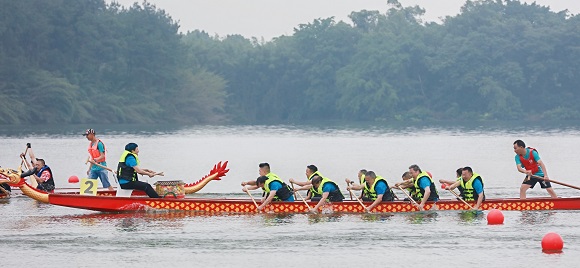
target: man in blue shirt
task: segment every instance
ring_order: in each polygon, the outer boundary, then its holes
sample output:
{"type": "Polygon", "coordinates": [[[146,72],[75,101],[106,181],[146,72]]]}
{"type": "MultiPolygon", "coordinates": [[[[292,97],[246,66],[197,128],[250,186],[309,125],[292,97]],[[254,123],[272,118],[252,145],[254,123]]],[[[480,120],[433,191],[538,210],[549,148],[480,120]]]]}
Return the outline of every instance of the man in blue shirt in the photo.
{"type": "Polygon", "coordinates": [[[276,177],[259,176],[255,183],[257,185],[246,185],[243,189],[244,192],[260,188],[264,190],[265,195],[260,205],[256,210],[261,211],[269,204],[273,201],[284,201],[293,202],[294,198],[292,189],[276,176],[276,177]]]}
{"type": "Polygon", "coordinates": [[[327,200],[331,202],[342,202],[344,198],[337,184],[330,180],[331,179],[320,177],[322,176],[315,175],[312,179],[312,188],[315,193],[321,194],[321,198],[315,207],[311,208],[311,212],[317,212],[320,207],[326,204],[327,200]]]}
{"type": "Polygon", "coordinates": [[[464,201],[471,202],[476,202],[476,205],[472,207],[474,210],[478,210],[485,199],[484,186],[482,177],[478,174],[473,172],[472,167],[462,167],[461,179],[444,188],[447,190],[452,190],[459,186],[463,189],[461,192],[461,196],[464,201]]]}
{"type": "Polygon", "coordinates": [[[541,189],[546,189],[552,198],[558,198],[551,186],[545,164],[540,158],[539,154],[536,149],[529,147],[527,149],[525,143],[521,140],[516,140],[513,145],[514,151],[516,153],[515,158],[517,170],[522,173],[527,174],[520,188],[520,198],[525,200],[527,190],[534,187],[536,183],[540,183],[541,189]]]}
{"type": "Polygon", "coordinates": [[[367,207],[365,207],[365,211],[369,212],[378,205],[381,201],[393,201],[394,196],[391,190],[388,185],[387,181],[382,177],[377,175],[372,171],[367,171],[364,176],[365,182],[361,185],[356,185],[348,186],[347,189],[363,190],[364,194],[363,201],[373,201],[373,203],[367,207]]]}
{"type": "Polygon", "coordinates": [[[414,180],[414,185],[416,197],[421,201],[418,206],[419,210],[424,210],[425,203],[428,201],[438,201],[439,199],[438,193],[431,175],[427,172],[422,171],[418,165],[414,164],[409,167],[409,171],[412,176],[414,180]]]}
{"type": "Polygon", "coordinates": [[[138,180],[138,174],[150,176],[150,178],[157,175],[164,176],[163,172],[158,173],[148,169],[144,169],[139,166],[139,157],[138,159],[139,150],[138,145],[134,143],[130,143],[125,146],[125,150],[121,156],[117,167],[118,174],[119,186],[123,189],[135,189],[144,191],[149,197],[156,198],[160,197],[150,184],[138,180]]]}

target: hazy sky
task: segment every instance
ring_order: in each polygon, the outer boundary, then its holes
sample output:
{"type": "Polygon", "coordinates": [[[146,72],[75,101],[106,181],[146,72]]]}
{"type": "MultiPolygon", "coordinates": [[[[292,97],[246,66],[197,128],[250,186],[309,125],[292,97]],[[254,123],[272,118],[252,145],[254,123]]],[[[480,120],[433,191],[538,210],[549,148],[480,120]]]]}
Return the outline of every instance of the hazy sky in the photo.
{"type": "MultiPolygon", "coordinates": [[[[166,11],[175,21],[179,21],[180,31],[184,32],[197,29],[222,36],[230,34],[240,34],[246,37],[263,37],[267,40],[282,35],[291,35],[294,28],[301,24],[312,22],[314,19],[334,16],[337,21],[341,20],[349,22],[348,16],[352,11],[369,10],[378,10],[384,13],[387,9],[387,0],[149,0],[147,1],[166,11]]],[[[465,0],[398,0],[404,6],[418,5],[426,9],[423,21],[440,21],[439,18],[458,14],[461,6],[465,3],[465,0]]],[[[552,11],[559,11],[567,9],[574,14],[580,13],[580,1],[574,0],[534,0],[539,4],[551,7],[552,11]]],[[[127,7],[136,2],[142,2],[142,0],[114,0],[127,7]]],[[[522,2],[534,3],[528,0],[522,2]]]]}

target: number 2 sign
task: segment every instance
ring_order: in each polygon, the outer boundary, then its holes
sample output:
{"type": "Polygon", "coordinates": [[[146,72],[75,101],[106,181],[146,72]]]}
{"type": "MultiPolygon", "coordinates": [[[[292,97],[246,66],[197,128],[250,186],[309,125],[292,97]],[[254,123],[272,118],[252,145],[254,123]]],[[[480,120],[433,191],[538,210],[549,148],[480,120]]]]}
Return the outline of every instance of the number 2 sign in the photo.
{"type": "Polygon", "coordinates": [[[97,194],[98,183],[97,179],[92,179],[84,178],[80,180],[80,193],[84,195],[91,195],[96,196],[97,194]]]}

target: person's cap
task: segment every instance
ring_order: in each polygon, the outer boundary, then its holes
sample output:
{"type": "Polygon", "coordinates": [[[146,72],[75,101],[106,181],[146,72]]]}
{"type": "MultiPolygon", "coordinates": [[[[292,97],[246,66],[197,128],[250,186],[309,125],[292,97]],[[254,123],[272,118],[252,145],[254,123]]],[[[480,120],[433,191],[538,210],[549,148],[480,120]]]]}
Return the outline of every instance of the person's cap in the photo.
{"type": "Polygon", "coordinates": [[[95,134],[95,130],[93,129],[87,129],[83,135],[84,136],[86,136],[90,134],[95,134]]]}
{"type": "Polygon", "coordinates": [[[135,149],[139,146],[135,143],[129,143],[125,146],[125,150],[130,151],[136,150],[135,149]]]}

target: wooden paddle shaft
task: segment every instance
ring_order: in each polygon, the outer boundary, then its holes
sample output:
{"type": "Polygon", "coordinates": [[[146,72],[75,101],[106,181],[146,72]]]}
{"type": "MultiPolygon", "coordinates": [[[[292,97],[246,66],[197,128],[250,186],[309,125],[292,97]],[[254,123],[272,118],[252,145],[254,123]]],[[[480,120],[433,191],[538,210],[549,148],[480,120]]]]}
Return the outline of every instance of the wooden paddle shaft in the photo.
{"type": "Polygon", "coordinates": [[[257,203],[254,198],[250,192],[246,187],[245,190],[246,188],[246,193],[248,194],[255,205],[257,209],[259,207],[257,203]]]}
{"type": "Polygon", "coordinates": [[[295,189],[294,184],[295,183],[291,182],[292,190],[294,193],[294,198],[297,199],[296,192],[294,192],[294,187],[295,189]]]}
{"type": "MultiPolygon", "coordinates": [[[[354,195],[356,199],[363,208],[365,211],[366,209],[366,207],[359,198],[355,195],[354,195]]],[[[347,190],[352,194],[352,190],[350,189],[347,190]]]]}
{"type": "Polygon", "coordinates": [[[532,175],[531,177],[534,178],[549,182],[551,182],[565,186],[575,189],[580,190],[580,187],[571,185],[566,183],[564,183],[550,179],[546,179],[542,177],[532,175]]]}
{"type": "Polygon", "coordinates": [[[418,207],[419,207],[419,205],[405,190],[400,187],[402,186],[398,186],[398,190],[399,189],[409,198],[412,203],[418,207]]]}
{"type": "Polygon", "coordinates": [[[452,193],[461,201],[465,204],[472,209],[474,209],[473,206],[472,206],[468,203],[462,198],[454,191],[450,189],[447,189],[448,191],[452,193]]]}
{"type": "Polygon", "coordinates": [[[294,194],[299,193],[297,194],[299,195],[301,199],[310,211],[311,208],[303,197],[299,192],[294,192],[296,193],[294,194]]]}

